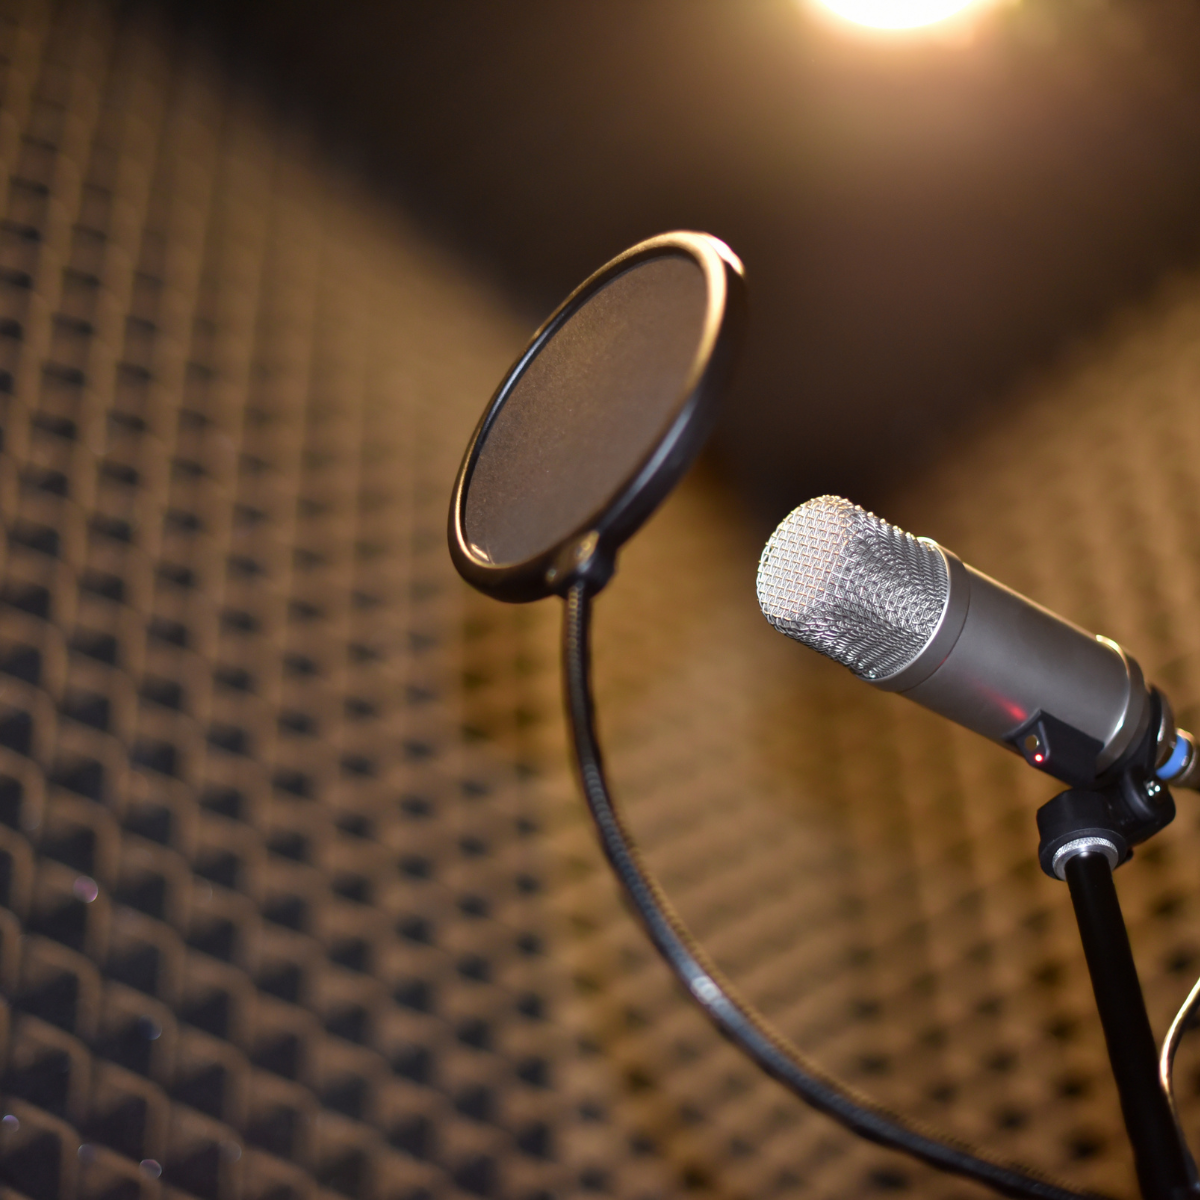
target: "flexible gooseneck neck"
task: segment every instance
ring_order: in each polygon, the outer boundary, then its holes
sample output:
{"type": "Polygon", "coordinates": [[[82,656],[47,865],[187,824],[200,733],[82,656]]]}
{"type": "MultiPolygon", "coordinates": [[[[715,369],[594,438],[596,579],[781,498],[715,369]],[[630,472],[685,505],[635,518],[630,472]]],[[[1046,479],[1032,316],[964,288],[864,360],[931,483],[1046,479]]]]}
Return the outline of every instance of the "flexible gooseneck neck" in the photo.
{"type": "Polygon", "coordinates": [[[1052,1182],[1031,1168],[994,1162],[956,1141],[907,1121],[841,1083],[809,1061],[738,994],[692,937],[647,868],[609,790],[596,731],[591,687],[590,630],[592,595],[584,582],[572,586],[565,595],[562,643],[566,706],[580,784],[606,856],[656,947],[690,995],[721,1032],[769,1074],[811,1106],[828,1115],[859,1136],[911,1156],[941,1170],[974,1180],[1004,1195],[1039,1200],[1081,1200],[1095,1193],[1080,1193],[1052,1182]]]}

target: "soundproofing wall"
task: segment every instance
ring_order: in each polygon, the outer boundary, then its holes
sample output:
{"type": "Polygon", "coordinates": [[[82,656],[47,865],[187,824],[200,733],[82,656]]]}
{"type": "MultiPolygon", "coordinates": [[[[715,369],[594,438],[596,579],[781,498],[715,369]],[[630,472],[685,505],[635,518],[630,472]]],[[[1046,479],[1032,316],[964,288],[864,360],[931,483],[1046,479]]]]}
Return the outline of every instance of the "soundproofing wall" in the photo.
{"type": "MultiPolygon", "coordinates": [[[[453,1200],[468,1197],[849,1197],[897,1192],[950,1199],[983,1194],[855,1140],[760,1076],[689,1007],[618,898],[573,791],[557,699],[556,603],[513,609],[469,593],[451,570],[443,532],[451,479],[476,416],[541,314],[519,311],[358,179],[351,162],[172,9],[75,1],[9,5],[0,28],[0,425],[0,1046],[0,1179],[10,1200],[453,1200]]],[[[600,716],[615,780],[654,869],[731,977],[809,1052],[864,1090],[979,1143],[1089,1186],[1132,1195],[1132,1172],[1066,893],[1038,872],[1033,814],[1053,786],[1004,752],[851,678],[770,631],[755,607],[753,578],[761,539],[720,482],[699,470],[628,549],[596,615],[600,716]]],[[[1200,281],[1184,277],[1023,390],[881,514],[1133,650],[1195,728],[1199,683],[1200,281]]],[[[1180,819],[1118,874],[1155,1025],[1160,1034],[1200,968],[1198,800],[1179,794],[1180,819]]],[[[1200,1134],[1197,1059],[1186,1047],[1179,1064],[1186,1126],[1200,1134]]]]}

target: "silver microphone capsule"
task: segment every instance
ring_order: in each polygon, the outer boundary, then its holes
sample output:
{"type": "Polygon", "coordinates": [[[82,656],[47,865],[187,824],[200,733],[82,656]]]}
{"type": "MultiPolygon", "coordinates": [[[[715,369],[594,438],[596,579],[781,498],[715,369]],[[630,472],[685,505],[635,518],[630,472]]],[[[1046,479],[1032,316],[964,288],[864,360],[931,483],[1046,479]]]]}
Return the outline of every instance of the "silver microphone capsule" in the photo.
{"type": "MultiPolygon", "coordinates": [[[[970,567],[934,541],[913,537],[841,497],[821,496],[798,507],[779,525],[763,550],[756,586],[762,611],[775,628],[845,666],[881,690],[897,692],[1025,757],[1032,765],[1075,786],[1087,786],[1123,764],[1127,756],[1142,743],[1156,709],[1139,664],[1115,642],[1091,634],[970,567]]],[[[1189,787],[1200,782],[1194,737],[1176,726],[1164,697],[1155,734],[1157,775],[1164,781],[1189,787]]]]}

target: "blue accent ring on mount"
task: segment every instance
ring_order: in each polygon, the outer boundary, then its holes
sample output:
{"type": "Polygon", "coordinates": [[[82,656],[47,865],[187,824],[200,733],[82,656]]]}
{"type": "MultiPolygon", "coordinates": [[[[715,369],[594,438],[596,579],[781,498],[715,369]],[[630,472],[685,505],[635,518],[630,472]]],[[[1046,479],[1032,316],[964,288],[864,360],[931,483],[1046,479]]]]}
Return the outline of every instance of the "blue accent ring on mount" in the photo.
{"type": "Polygon", "coordinates": [[[1171,754],[1166,762],[1156,772],[1159,779],[1168,782],[1181,771],[1187,760],[1189,752],[1189,746],[1187,740],[1182,737],[1178,737],[1171,754]]]}

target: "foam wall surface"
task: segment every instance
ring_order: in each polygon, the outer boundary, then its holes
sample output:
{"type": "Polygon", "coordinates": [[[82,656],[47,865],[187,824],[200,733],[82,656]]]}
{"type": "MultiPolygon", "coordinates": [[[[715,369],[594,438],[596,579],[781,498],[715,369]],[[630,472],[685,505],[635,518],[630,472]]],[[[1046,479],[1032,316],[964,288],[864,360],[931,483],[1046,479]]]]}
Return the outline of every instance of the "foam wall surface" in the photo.
{"type": "Polygon", "coordinates": [[[8,11],[2,39],[0,286],[3,436],[0,506],[6,533],[0,620],[0,973],[6,1046],[0,1180],[32,1199],[187,1195],[213,1200],[334,1194],[354,1198],[568,1194],[611,1159],[604,1135],[572,1165],[567,1127],[593,1128],[561,1077],[573,1044],[552,1022],[556,971],[548,964],[537,818],[512,769],[464,744],[456,708],[462,594],[445,555],[443,528],[448,482],[477,411],[524,334],[499,305],[390,218],[223,71],[191,31],[171,28],[154,9],[32,4],[8,11]]]}
{"type": "MultiPolygon", "coordinates": [[[[856,1141],[758,1075],[689,1008],[619,901],[572,789],[559,714],[555,603],[511,609],[468,592],[452,573],[443,539],[448,490],[468,431],[530,325],[356,182],[351,173],[159,9],[81,2],[8,6],[0,33],[0,823],[0,1184],[28,1200],[435,1200],[469,1197],[852,1197],[900,1190],[942,1199],[979,1193],[856,1141]]],[[[630,547],[596,614],[600,710],[615,782],[654,865],[696,930],[749,995],[822,1062],[895,1105],[1077,1181],[1133,1195],[1129,1161],[1065,891],[1036,870],[1033,812],[1052,790],[1012,757],[862,684],[770,631],[754,604],[755,545],[719,486],[694,475],[630,547]]],[[[1200,699],[1197,631],[1200,285],[1185,281],[1036,387],[882,514],[1131,648],[1183,709],[1200,699]]],[[[1153,1016],[1160,1033],[1200,967],[1197,802],[1181,794],[1179,821],[1119,875],[1153,1016]]],[[[1180,1069],[1187,1127],[1200,1134],[1196,1057],[1185,1048],[1180,1069]]]]}

